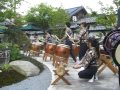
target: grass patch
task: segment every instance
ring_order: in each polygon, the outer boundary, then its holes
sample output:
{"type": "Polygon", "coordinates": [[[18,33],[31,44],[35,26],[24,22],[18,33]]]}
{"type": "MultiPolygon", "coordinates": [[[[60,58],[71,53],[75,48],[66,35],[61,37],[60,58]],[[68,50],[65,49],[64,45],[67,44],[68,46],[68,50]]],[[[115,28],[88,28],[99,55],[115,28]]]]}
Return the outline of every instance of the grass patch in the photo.
{"type": "MultiPolygon", "coordinates": [[[[10,67],[10,69],[8,70],[3,70],[0,74],[0,88],[5,86],[20,82],[21,81],[27,78],[28,77],[26,77],[23,75],[22,75],[14,70],[10,67]]],[[[33,58],[22,55],[22,56],[21,60],[28,61],[30,62],[39,68],[41,72],[44,70],[43,64],[34,59],[33,58]]],[[[2,69],[2,68],[1,67],[1,69],[2,69]]]]}
{"type": "Polygon", "coordinates": [[[0,88],[4,86],[10,85],[21,81],[27,78],[14,70],[10,70],[6,72],[6,71],[1,72],[0,75],[0,88]]]}

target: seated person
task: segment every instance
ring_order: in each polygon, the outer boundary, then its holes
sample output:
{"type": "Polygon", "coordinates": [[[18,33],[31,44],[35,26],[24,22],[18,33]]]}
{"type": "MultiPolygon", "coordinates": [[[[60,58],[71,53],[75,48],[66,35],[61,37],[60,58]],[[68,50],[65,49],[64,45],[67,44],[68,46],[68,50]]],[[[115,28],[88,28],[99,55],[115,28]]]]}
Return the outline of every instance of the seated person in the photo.
{"type": "Polygon", "coordinates": [[[82,78],[90,79],[94,76],[95,76],[96,73],[98,68],[97,61],[100,55],[99,50],[99,45],[98,41],[94,38],[89,38],[88,41],[88,46],[89,48],[86,52],[86,53],[79,63],[80,64],[75,65],[74,68],[81,68],[81,69],[78,74],[79,77],[82,78]]]}

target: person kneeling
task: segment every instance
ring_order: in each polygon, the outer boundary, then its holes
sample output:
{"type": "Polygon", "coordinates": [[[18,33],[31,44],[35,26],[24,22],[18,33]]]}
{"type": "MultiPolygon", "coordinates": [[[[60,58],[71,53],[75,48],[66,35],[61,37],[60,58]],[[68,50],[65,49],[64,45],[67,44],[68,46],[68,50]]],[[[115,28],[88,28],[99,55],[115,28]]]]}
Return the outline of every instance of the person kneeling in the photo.
{"type": "Polygon", "coordinates": [[[94,77],[97,71],[98,67],[97,62],[99,58],[100,55],[99,50],[99,45],[98,41],[94,38],[89,38],[88,40],[88,44],[87,42],[89,48],[86,52],[86,53],[82,59],[79,63],[79,64],[74,67],[77,67],[78,68],[79,66],[80,70],[78,74],[79,78],[92,79],[92,77],[94,77]]]}

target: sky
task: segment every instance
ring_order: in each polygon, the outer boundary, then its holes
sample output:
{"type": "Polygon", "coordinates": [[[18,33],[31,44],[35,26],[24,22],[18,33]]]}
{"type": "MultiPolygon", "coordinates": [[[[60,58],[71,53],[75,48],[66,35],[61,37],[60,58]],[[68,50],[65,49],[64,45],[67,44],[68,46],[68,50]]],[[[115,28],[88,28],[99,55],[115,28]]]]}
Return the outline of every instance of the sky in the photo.
{"type": "Polygon", "coordinates": [[[65,9],[71,8],[79,6],[84,6],[84,7],[89,13],[90,9],[89,11],[88,7],[92,9],[94,11],[98,11],[96,12],[100,13],[100,7],[101,7],[98,3],[99,1],[103,2],[105,6],[112,5],[113,5],[112,1],[114,0],[24,0],[24,3],[23,1],[20,7],[17,11],[20,13],[24,15],[25,13],[26,15],[26,13],[30,8],[35,6],[41,3],[47,3],[45,4],[50,5],[54,7],[63,7],[65,9]]]}

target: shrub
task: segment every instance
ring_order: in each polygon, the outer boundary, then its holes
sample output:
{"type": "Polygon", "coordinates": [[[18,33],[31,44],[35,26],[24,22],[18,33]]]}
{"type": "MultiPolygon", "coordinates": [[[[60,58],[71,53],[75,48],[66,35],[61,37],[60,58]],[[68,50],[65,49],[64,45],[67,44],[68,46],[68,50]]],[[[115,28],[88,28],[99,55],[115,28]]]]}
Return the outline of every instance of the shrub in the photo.
{"type": "Polygon", "coordinates": [[[10,69],[11,68],[9,64],[5,64],[1,67],[2,71],[8,72],[10,69]]]}
{"type": "Polygon", "coordinates": [[[14,45],[10,47],[10,61],[13,61],[21,58],[20,50],[18,46],[19,45],[14,45]]]}
{"type": "Polygon", "coordinates": [[[3,50],[10,47],[11,45],[11,43],[0,43],[0,50],[3,50]]]}

